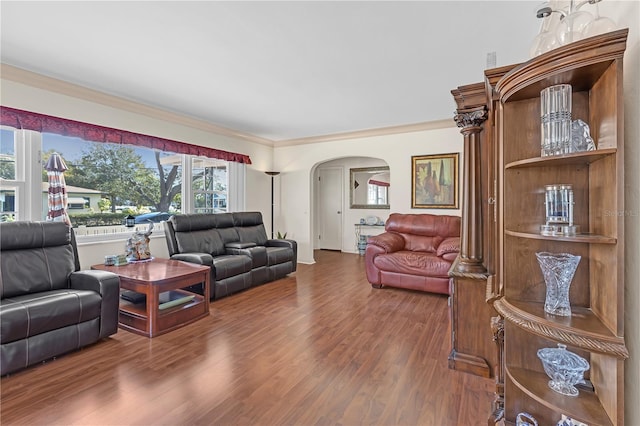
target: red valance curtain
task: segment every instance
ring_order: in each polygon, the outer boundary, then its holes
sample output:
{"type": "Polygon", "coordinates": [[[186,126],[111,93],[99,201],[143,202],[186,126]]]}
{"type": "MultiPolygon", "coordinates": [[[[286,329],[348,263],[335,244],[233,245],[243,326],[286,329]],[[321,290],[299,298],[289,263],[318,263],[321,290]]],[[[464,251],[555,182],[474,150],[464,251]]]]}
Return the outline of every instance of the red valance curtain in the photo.
{"type": "Polygon", "coordinates": [[[95,125],[37,113],[1,106],[0,111],[0,124],[22,129],[51,133],[67,136],[78,137],[88,141],[132,145],[169,152],[212,158],[247,164],[251,164],[250,156],[190,144],[182,142],[95,125]]]}

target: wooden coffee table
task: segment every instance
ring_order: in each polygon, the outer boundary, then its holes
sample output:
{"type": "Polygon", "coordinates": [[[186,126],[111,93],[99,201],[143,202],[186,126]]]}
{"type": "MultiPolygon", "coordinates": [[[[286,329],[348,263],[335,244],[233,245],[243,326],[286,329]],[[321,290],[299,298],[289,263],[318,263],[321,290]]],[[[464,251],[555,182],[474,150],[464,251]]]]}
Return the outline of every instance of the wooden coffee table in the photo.
{"type": "Polygon", "coordinates": [[[93,265],[91,269],[102,270],[112,272],[119,276],[121,291],[130,290],[146,295],[146,300],[139,303],[133,303],[120,298],[119,319],[119,325],[122,329],[149,337],[154,337],[171,331],[209,315],[210,268],[206,266],[173,260],[156,258],[148,261],[137,262],[119,266],[93,265]],[[203,282],[204,296],[189,291],[184,288],[203,282]],[[180,299],[187,300],[169,308],[167,303],[161,306],[161,301],[166,302],[167,298],[171,300],[180,299]]]}

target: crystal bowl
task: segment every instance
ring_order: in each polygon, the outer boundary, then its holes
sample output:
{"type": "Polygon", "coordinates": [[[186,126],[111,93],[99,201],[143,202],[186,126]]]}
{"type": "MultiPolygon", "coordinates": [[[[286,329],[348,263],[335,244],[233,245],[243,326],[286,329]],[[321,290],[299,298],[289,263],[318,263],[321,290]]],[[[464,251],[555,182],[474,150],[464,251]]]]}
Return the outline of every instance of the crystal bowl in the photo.
{"type": "Polygon", "coordinates": [[[579,392],[574,384],[584,383],[584,372],[589,369],[589,364],[586,359],[581,357],[576,354],[566,350],[566,345],[559,343],[557,348],[545,348],[538,350],[537,354],[542,362],[545,371],[551,380],[547,383],[551,389],[561,394],[571,396],[577,396],[579,392]]]}

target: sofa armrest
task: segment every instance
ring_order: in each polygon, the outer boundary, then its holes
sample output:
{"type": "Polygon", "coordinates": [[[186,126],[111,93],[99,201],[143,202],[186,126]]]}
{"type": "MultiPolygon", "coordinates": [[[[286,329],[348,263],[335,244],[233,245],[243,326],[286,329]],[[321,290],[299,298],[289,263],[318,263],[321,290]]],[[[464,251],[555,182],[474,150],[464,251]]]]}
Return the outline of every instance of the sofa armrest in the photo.
{"type": "Polygon", "coordinates": [[[100,330],[99,337],[103,338],[116,333],[118,324],[120,286],[120,278],[114,273],[97,270],[82,270],[71,273],[69,280],[70,287],[74,289],[89,290],[99,293],[102,297],[100,320],[100,330]]]}
{"type": "Polygon", "coordinates": [[[390,232],[386,232],[381,234],[368,237],[367,244],[379,247],[387,253],[395,252],[403,249],[405,245],[404,239],[401,235],[394,233],[390,232]]]}
{"type": "Polygon", "coordinates": [[[436,255],[440,257],[446,254],[453,253],[458,254],[460,251],[460,237],[448,237],[443,240],[439,245],[437,249],[436,255]]]}
{"type": "Polygon", "coordinates": [[[199,253],[193,252],[195,253],[181,253],[172,255],[171,258],[173,260],[178,260],[208,266],[213,266],[213,258],[210,254],[206,253],[199,253]]]}

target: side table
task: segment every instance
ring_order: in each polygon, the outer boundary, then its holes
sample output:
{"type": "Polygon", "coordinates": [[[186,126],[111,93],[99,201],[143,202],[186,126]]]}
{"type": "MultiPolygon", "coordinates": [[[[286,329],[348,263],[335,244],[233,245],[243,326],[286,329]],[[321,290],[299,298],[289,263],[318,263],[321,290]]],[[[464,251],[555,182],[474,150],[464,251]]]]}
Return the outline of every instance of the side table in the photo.
{"type": "Polygon", "coordinates": [[[93,265],[90,269],[103,270],[115,273],[120,277],[121,290],[131,290],[145,295],[145,300],[137,304],[120,299],[119,318],[119,325],[122,329],[149,337],[154,337],[171,331],[209,315],[210,267],[175,260],[155,258],[147,261],[136,262],[120,266],[108,266],[101,264],[93,265]],[[160,309],[161,297],[163,293],[171,300],[179,299],[188,296],[190,300],[165,309],[160,309]],[[199,295],[184,288],[203,282],[204,295],[199,295]]]}

